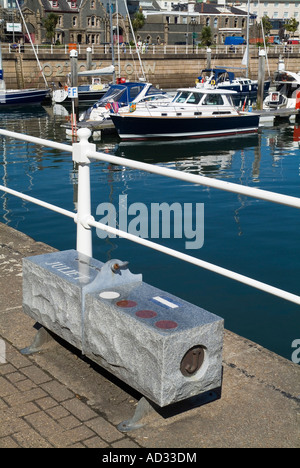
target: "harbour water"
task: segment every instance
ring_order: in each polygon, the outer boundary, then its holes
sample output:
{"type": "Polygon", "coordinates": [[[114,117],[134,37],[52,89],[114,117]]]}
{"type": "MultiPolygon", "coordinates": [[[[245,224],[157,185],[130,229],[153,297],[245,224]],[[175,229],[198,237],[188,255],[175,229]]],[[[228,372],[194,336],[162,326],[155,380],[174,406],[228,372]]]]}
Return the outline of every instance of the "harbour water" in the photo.
{"type": "MultiPolygon", "coordinates": [[[[299,295],[300,261],[300,215],[299,210],[217,190],[198,186],[134,170],[94,161],[91,168],[92,202],[93,215],[98,221],[97,209],[102,202],[109,202],[118,209],[120,196],[126,197],[128,206],[138,202],[144,204],[150,212],[152,203],[204,204],[204,244],[200,249],[186,250],[186,238],[175,238],[172,228],[170,238],[152,239],[159,243],[299,295]]],[[[143,273],[144,281],[185,299],[225,318],[225,327],[289,359],[293,354],[292,342],[300,338],[300,311],[298,306],[178,260],[118,238],[100,239],[94,231],[93,239],[94,257],[104,262],[112,258],[129,260],[132,273],[143,273]]],[[[298,125],[282,122],[274,127],[261,129],[258,135],[205,142],[144,143],[132,144],[121,143],[117,137],[110,136],[96,143],[98,150],[183,171],[294,196],[300,197],[300,158],[298,125]]],[[[76,210],[77,190],[77,171],[72,162],[70,154],[24,142],[0,137],[0,184],[25,193],[70,210],[76,210]]],[[[72,220],[5,194],[0,194],[0,220],[40,241],[62,250],[75,248],[76,227],[72,220]]],[[[17,110],[0,114],[0,127],[10,130],[70,144],[61,125],[66,121],[64,116],[53,115],[52,107],[35,109],[17,110]]]]}

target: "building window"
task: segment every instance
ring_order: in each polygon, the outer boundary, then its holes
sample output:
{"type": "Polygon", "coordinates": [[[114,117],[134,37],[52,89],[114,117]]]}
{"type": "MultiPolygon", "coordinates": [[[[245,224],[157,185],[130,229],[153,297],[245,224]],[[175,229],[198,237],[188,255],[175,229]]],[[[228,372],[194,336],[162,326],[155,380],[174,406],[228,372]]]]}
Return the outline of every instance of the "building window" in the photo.
{"type": "Polygon", "coordinates": [[[91,0],[91,9],[95,9],[96,8],[95,1],[96,0],[91,0]]]}
{"type": "Polygon", "coordinates": [[[73,27],[77,26],[77,17],[73,17],[72,20],[73,27]]]}
{"type": "Polygon", "coordinates": [[[215,18],[214,21],[214,28],[218,28],[218,18],[215,18]]]}
{"type": "Polygon", "coordinates": [[[206,26],[209,27],[210,25],[210,18],[208,18],[210,17],[206,18],[206,26]]]}

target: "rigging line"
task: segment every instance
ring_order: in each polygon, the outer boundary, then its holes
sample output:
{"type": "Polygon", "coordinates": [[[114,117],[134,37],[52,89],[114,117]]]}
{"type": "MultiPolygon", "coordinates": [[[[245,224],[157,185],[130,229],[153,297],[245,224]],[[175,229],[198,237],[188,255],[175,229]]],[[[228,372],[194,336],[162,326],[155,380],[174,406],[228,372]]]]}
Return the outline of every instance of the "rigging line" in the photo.
{"type": "Polygon", "coordinates": [[[134,71],[135,75],[135,79],[138,80],[138,73],[136,63],[134,56],[134,54],[130,45],[130,40],[129,35],[127,31],[126,25],[123,16],[122,18],[122,22],[123,28],[125,32],[126,41],[124,42],[128,42],[129,48],[129,52],[131,56],[133,63],[134,71]]]}
{"type": "MultiPolygon", "coordinates": [[[[271,76],[268,57],[267,51],[266,44],[265,34],[263,26],[263,21],[261,20],[262,35],[263,35],[264,48],[266,53],[266,58],[268,70],[269,77],[271,76]]],[[[259,12],[260,10],[260,0],[258,0],[259,12]]]]}
{"type": "Polygon", "coordinates": [[[128,1],[124,0],[124,4],[125,6],[126,12],[130,26],[132,34],[137,52],[140,65],[143,76],[144,81],[146,81],[146,78],[143,66],[140,55],[140,50],[139,52],[138,48],[135,35],[133,30],[132,23],[130,18],[128,9],[127,2],[128,1]]]}
{"type": "Polygon", "coordinates": [[[44,74],[43,69],[38,58],[35,48],[32,41],[31,36],[28,30],[23,14],[20,7],[19,2],[20,1],[16,0],[16,3],[18,8],[25,28],[29,39],[37,61],[40,71],[42,75],[47,88],[49,87],[48,83],[44,74]]]}

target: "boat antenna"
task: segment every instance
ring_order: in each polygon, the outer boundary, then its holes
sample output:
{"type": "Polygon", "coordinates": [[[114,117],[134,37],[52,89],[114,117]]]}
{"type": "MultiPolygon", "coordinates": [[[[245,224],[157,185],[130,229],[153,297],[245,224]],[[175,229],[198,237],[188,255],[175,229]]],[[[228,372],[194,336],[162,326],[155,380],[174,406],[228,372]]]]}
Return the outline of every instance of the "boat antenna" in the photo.
{"type": "Polygon", "coordinates": [[[34,46],[25,21],[23,14],[20,7],[19,2],[20,1],[16,0],[16,3],[22,19],[24,25],[29,39],[37,61],[40,71],[42,75],[47,88],[49,87],[41,65],[39,60],[34,46]]]}
{"type": "Polygon", "coordinates": [[[132,35],[134,40],[135,46],[137,52],[140,65],[143,76],[143,80],[147,82],[143,66],[140,55],[140,52],[138,48],[135,35],[132,24],[128,9],[127,2],[126,0],[124,0],[124,1],[126,12],[130,26],[132,35]]]}

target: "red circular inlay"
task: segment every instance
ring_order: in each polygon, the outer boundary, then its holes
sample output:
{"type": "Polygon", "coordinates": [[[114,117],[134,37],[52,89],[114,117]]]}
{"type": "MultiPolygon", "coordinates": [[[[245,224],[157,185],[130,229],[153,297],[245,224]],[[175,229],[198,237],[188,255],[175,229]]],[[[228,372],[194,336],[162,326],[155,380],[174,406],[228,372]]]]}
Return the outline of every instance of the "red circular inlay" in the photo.
{"type": "Polygon", "coordinates": [[[123,308],[132,308],[136,306],[137,304],[136,302],[128,300],[122,300],[118,302],[117,301],[117,306],[123,308]]]}
{"type": "Polygon", "coordinates": [[[178,324],[176,322],[168,320],[163,320],[156,322],[155,326],[161,329],[173,329],[177,328],[178,324]]]}
{"type": "Polygon", "coordinates": [[[157,316],[157,313],[151,310],[141,310],[137,312],[136,311],[136,316],[140,318],[149,319],[157,316]]]}

